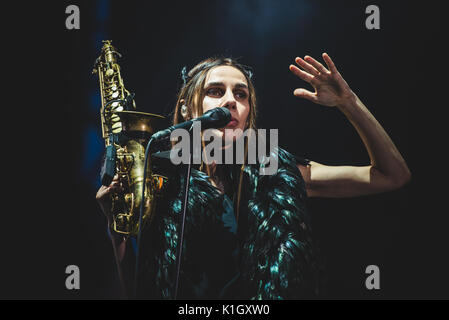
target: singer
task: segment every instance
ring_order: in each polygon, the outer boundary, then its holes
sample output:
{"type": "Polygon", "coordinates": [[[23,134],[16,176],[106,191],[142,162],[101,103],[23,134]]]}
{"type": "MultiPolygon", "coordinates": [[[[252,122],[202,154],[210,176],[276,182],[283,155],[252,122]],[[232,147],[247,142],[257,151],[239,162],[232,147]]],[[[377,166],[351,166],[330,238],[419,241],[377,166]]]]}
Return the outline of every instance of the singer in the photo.
{"type": "MultiPolygon", "coordinates": [[[[342,77],[328,54],[324,53],[322,57],[326,66],[311,57],[297,58],[289,68],[292,73],[313,86],[314,92],[301,88],[294,90],[294,95],[324,106],[338,108],[348,119],[357,131],[365,146],[371,161],[366,166],[330,166],[294,156],[281,148],[277,147],[278,169],[273,175],[259,175],[259,164],[199,164],[192,169],[178,292],[175,298],[176,257],[179,241],[184,171],[173,169],[169,191],[157,210],[157,214],[143,236],[142,259],[139,277],[139,297],[163,299],[284,299],[311,298],[319,296],[321,268],[314,243],[305,200],[309,197],[351,197],[383,192],[399,188],[410,180],[410,172],[403,158],[386,132],[342,77]]],[[[193,119],[214,108],[225,107],[231,111],[231,121],[223,128],[214,129],[223,141],[223,151],[242,137],[237,134],[228,134],[233,131],[241,132],[249,128],[256,129],[257,106],[251,71],[231,58],[209,58],[199,63],[188,72],[184,69],[182,73],[183,82],[174,111],[173,125],[193,119]]],[[[124,274],[132,270],[133,256],[132,239],[124,239],[115,234],[111,234],[124,274]]],[[[97,199],[105,215],[110,219],[110,194],[120,191],[120,181],[116,177],[109,187],[102,186],[97,193],[97,199]]]]}

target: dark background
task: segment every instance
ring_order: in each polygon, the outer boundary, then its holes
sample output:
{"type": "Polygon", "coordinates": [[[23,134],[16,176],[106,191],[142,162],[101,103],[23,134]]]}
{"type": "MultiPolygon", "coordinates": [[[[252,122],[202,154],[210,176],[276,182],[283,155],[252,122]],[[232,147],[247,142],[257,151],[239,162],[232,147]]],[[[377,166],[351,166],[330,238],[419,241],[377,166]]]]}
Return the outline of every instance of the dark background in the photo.
{"type": "Polygon", "coordinates": [[[52,4],[34,4],[7,10],[5,14],[15,17],[8,22],[4,50],[11,56],[4,60],[10,74],[8,97],[12,99],[14,116],[3,120],[14,128],[4,131],[14,148],[4,154],[12,169],[6,168],[9,186],[4,198],[5,208],[3,218],[4,254],[0,292],[0,298],[55,299],[105,299],[118,297],[114,261],[104,219],[95,200],[95,194],[99,186],[99,168],[104,145],[101,135],[99,112],[100,107],[98,79],[91,73],[94,61],[101,51],[101,40],[110,39],[123,56],[120,62],[126,89],[135,92],[138,110],[167,115],[173,107],[181,83],[180,72],[185,64],[189,69],[204,58],[214,55],[232,56],[253,69],[259,108],[258,127],[263,128],[279,128],[279,145],[293,153],[330,165],[365,165],[370,160],[354,128],[336,108],[326,108],[292,96],[293,89],[309,85],[291,74],[288,68],[296,56],[310,55],[322,61],[321,52],[329,53],[345,79],[386,130],[406,160],[413,175],[411,183],[399,190],[383,194],[347,199],[311,199],[310,205],[316,239],[326,260],[327,288],[324,298],[382,299],[387,298],[449,298],[447,243],[448,210],[445,206],[445,176],[445,158],[438,154],[445,149],[443,109],[448,107],[444,95],[445,74],[441,68],[447,64],[447,53],[437,49],[442,40],[441,2],[427,1],[421,5],[403,1],[236,1],[126,1],[91,1],[62,1],[52,4]],[[71,264],[79,266],[81,273],[81,289],[70,291],[65,288],[65,267],[71,264]],[[365,268],[372,264],[380,266],[381,290],[368,291],[365,287],[365,268]],[[65,8],[70,4],[78,4],[81,14],[81,30],[65,29],[65,8]],[[370,3],[380,7],[381,30],[365,29],[365,9],[370,3]]]}

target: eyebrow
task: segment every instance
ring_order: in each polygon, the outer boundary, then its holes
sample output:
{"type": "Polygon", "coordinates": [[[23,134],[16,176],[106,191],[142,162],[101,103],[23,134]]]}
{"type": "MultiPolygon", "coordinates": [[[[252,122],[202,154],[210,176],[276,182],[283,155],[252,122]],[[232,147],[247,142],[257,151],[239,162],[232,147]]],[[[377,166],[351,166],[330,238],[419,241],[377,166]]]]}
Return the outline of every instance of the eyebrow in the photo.
{"type": "MultiPolygon", "coordinates": [[[[211,83],[207,83],[205,87],[216,86],[225,86],[223,82],[209,82],[211,83]]],[[[235,86],[235,88],[240,88],[247,89],[248,91],[248,86],[246,84],[242,83],[237,83],[235,86]]]]}

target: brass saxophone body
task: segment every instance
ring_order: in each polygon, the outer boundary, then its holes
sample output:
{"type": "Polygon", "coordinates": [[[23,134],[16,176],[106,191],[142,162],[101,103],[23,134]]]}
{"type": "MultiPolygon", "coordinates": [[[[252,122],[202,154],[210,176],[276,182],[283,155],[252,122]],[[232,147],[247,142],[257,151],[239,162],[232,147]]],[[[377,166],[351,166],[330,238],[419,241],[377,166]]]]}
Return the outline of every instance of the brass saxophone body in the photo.
{"type": "Polygon", "coordinates": [[[134,96],[125,88],[117,59],[120,55],[112,45],[110,40],[104,40],[100,57],[96,60],[93,72],[98,75],[99,79],[101,98],[101,107],[100,112],[102,135],[105,140],[106,154],[101,174],[102,184],[108,186],[115,175],[118,175],[123,188],[123,192],[114,194],[112,198],[112,228],[115,232],[125,235],[137,235],[139,226],[139,218],[141,202],[144,201],[144,208],[142,220],[142,228],[151,221],[154,213],[158,197],[162,195],[167,179],[166,177],[152,173],[150,160],[147,164],[147,180],[143,182],[145,159],[145,148],[152,134],[161,129],[164,116],[136,111],[134,96]],[[145,196],[142,200],[142,189],[145,182],[145,196]]]}

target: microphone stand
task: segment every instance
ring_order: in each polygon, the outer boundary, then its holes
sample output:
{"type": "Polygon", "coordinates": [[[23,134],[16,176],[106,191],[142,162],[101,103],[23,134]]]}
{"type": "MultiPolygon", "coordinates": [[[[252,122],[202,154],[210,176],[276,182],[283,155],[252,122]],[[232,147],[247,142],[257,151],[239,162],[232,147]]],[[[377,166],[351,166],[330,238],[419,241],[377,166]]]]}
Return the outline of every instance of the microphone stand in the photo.
{"type": "MultiPolygon", "coordinates": [[[[190,183],[191,170],[193,159],[193,137],[190,136],[189,160],[186,170],[186,176],[184,194],[183,210],[181,220],[182,218],[181,225],[181,233],[179,238],[179,242],[177,256],[176,271],[175,292],[174,296],[174,300],[177,300],[178,294],[181,263],[184,235],[185,223],[186,213],[188,202],[188,194],[190,183]]],[[[189,133],[190,133],[196,122],[193,122],[191,128],[190,126],[189,133]]]]}
{"type": "MultiPolygon", "coordinates": [[[[174,298],[176,301],[178,292],[181,262],[184,234],[186,213],[188,202],[188,194],[190,183],[191,170],[193,159],[193,137],[190,136],[190,141],[189,160],[186,171],[186,177],[184,193],[183,211],[182,214],[180,241],[179,242],[176,263],[176,277],[174,298]]],[[[139,218],[139,223],[137,239],[137,247],[135,268],[134,281],[134,297],[137,298],[138,290],[138,276],[139,272],[141,239],[142,235],[143,211],[143,207],[145,196],[145,187],[147,162],[150,153],[151,145],[154,140],[153,136],[149,141],[146,147],[145,154],[143,181],[142,194],[139,218]]],[[[189,134],[197,122],[195,120],[189,128],[189,134]]]]}

